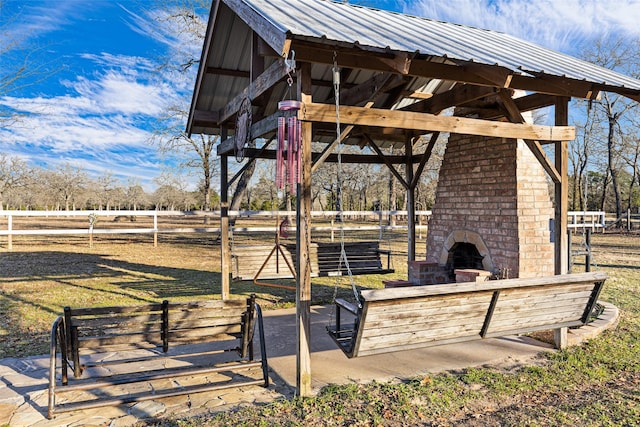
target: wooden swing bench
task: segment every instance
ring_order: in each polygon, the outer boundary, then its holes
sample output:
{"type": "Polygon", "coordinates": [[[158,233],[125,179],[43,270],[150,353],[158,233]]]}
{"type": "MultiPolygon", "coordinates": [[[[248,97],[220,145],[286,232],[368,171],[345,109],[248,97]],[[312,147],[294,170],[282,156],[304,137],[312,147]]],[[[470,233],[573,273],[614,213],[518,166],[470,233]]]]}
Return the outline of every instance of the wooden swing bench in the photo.
{"type": "MultiPolygon", "coordinates": [[[[541,330],[561,330],[586,324],[594,307],[607,276],[603,271],[542,277],[499,280],[480,282],[457,283],[371,290],[360,291],[360,306],[340,299],[336,300],[335,324],[328,327],[328,332],[349,358],[487,338],[526,333],[541,330]],[[343,324],[341,310],[350,313],[354,320],[347,325],[343,324]]],[[[556,346],[564,347],[563,343],[556,342],[556,346]]]]}
{"type": "Polygon", "coordinates": [[[128,403],[247,385],[269,386],[268,368],[261,310],[253,295],[248,299],[223,301],[217,300],[182,303],[165,302],[146,305],[86,308],[64,308],[64,314],[54,321],[51,333],[48,412],[49,420],[55,413],[128,403]],[[261,360],[254,360],[254,330],[257,323],[261,360]],[[57,399],[74,400],[58,404],[57,399]],[[73,372],[73,378],[69,378],[68,369],[73,372]]]}
{"type": "MultiPolygon", "coordinates": [[[[263,279],[293,278],[293,274],[287,263],[291,266],[295,266],[295,259],[296,247],[292,244],[280,244],[280,251],[273,245],[238,245],[234,247],[232,258],[232,268],[234,280],[253,280],[258,276],[263,279]]],[[[381,249],[378,241],[368,241],[364,242],[344,242],[345,251],[352,275],[378,274],[386,274],[395,272],[391,267],[391,251],[381,249]],[[384,265],[382,255],[386,255],[386,262],[384,265]]],[[[312,277],[340,276],[349,274],[345,264],[340,262],[341,243],[318,242],[310,244],[309,253],[311,264],[312,277]]]]}

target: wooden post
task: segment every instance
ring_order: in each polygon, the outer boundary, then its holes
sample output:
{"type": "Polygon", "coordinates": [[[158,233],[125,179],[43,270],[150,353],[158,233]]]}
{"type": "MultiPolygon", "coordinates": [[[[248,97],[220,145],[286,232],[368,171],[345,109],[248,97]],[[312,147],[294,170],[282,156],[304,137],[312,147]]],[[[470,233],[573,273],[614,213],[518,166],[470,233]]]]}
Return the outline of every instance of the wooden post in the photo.
{"type": "Polygon", "coordinates": [[[154,248],[156,248],[158,243],[158,220],[157,209],[154,213],[153,219],[154,221],[154,243],[153,241],[154,248]]]}
{"type": "Polygon", "coordinates": [[[412,185],[414,173],[412,160],[413,154],[413,138],[407,138],[405,145],[405,156],[406,182],[410,185],[406,188],[407,194],[407,213],[408,247],[408,252],[407,261],[415,261],[416,234],[415,231],[415,187],[412,185]]]}
{"type": "MultiPolygon", "coordinates": [[[[220,159],[221,163],[220,176],[220,232],[221,258],[221,298],[227,301],[230,297],[230,265],[229,226],[228,182],[228,157],[224,154],[220,159]]],[[[221,140],[227,139],[227,131],[226,127],[221,127],[221,140]]]]}
{"type": "Polygon", "coordinates": [[[11,251],[12,251],[12,220],[13,216],[12,215],[8,215],[8,233],[7,237],[8,245],[8,250],[11,251]]]}
{"type": "MultiPolygon", "coordinates": [[[[555,143],[555,167],[560,176],[561,181],[555,185],[555,274],[566,274],[568,271],[568,238],[567,234],[568,216],[568,141],[559,141],[555,143]]],[[[568,125],[568,106],[569,98],[561,97],[557,97],[555,107],[555,124],[559,126],[564,126],[568,125]]]]}
{"type": "MultiPolygon", "coordinates": [[[[567,228],[568,230],[568,141],[558,141],[554,143],[554,153],[555,167],[560,177],[560,182],[555,185],[555,266],[555,274],[564,274],[568,273],[568,262],[569,252],[567,228]]],[[[565,97],[557,97],[555,105],[555,124],[559,126],[564,126],[568,125],[568,104],[570,99],[565,97]]],[[[561,349],[567,348],[568,343],[567,339],[568,329],[566,327],[554,330],[554,341],[556,348],[561,349]]]]}
{"type": "Polygon", "coordinates": [[[585,268],[585,272],[590,272],[591,270],[591,237],[592,229],[590,228],[586,228],[585,233],[585,268]]]}
{"type": "MultiPolygon", "coordinates": [[[[296,377],[296,391],[298,396],[307,397],[311,395],[310,328],[311,276],[311,267],[309,250],[311,241],[311,154],[312,122],[302,122],[301,163],[301,181],[297,188],[296,243],[297,260],[296,267],[297,282],[296,303],[296,325],[297,339],[296,364],[297,368],[296,377]]],[[[303,63],[297,73],[297,88],[299,100],[306,104],[312,102],[311,91],[311,67],[309,63],[303,63]]]]}

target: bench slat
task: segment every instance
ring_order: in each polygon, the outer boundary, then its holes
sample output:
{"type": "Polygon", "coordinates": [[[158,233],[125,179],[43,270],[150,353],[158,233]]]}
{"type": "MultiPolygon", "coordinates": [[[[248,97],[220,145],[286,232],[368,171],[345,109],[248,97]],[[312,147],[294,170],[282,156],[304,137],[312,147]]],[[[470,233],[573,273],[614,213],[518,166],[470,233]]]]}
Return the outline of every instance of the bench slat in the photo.
{"type": "Polygon", "coordinates": [[[341,327],[327,329],[349,357],[366,355],[502,335],[582,325],[596,300],[607,275],[601,272],[544,277],[502,280],[474,283],[449,284],[414,287],[381,289],[362,291],[363,308],[358,311],[357,328],[352,334],[347,331],[335,331],[341,327]]]}
{"type": "MultiPolygon", "coordinates": [[[[139,373],[151,371],[149,361],[156,360],[158,366],[162,366],[160,375],[169,378],[180,373],[175,370],[188,365],[193,367],[192,373],[244,370],[248,362],[262,367],[262,379],[245,383],[269,385],[269,380],[261,310],[255,302],[255,296],[241,300],[223,301],[219,300],[182,303],[164,303],[125,307],[107,307],[74,309],[66,308],[64,314],[57,319],[52,327],[52,340],[50,364],[48,417],[61,410],[56,405],[54,396],[66,390],[95,389],[112,384],[116,376],[120,375],[118,382],[129,383],[134,382],[139,373]],[[253,326],[258,324],[261,360],[253,363],[253,326]],[[77,379],[74,386],[67,386],[69,366],[77,379]],[[58,359],[62,362],[60,368],[62,385],[57,384],[58,359]],[[128,355],[120,355],[122,350],[137,350],[128,355]],[[84,372],[89,372],[90,378],[80,378],[84,372]],[[198,344],[211,343],[203,347],[198,344]]],[[[99,399],[89,405],[96,406],[108,405],[110,400],[99,399]]],[[[241,376],[233,375],[228,382],[235,385],[241,376]]],[[[181,388],[180,394],[189,393],[181,388]]],[[[68,405],[71,409],[79,405],[68,405]]]]}

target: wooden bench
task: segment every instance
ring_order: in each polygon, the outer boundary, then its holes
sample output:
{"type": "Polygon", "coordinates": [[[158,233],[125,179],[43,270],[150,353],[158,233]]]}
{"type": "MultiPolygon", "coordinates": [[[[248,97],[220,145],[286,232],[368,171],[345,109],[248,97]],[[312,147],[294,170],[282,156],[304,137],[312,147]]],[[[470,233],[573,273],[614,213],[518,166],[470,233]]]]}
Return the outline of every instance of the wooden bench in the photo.
{"type": "MultiPolygon", "coordinates": [[[[479,339],[531,332],[539,330],[564,330],[568,327],[585,325],[593,309],[607,276],[600,272],[490,281],[478,283],[458,283],[370,290],[362,290],[359,306],[342,300],[336,300],[335,324],[328,327],[328,332],[348,357],[355,357],[479,339]],[[353,323],[343,324],[340,314],[345,311],[353,315],[353,323]]],[[[555,343],[560,347],[564,346],[563,342],[555,343]]]]}
{"type": "MultiPolygon", "coordinates": [[[[293,278],[292,270],[295,266],[296,246],[291,244],[280,244],[280,251],[274,251],[275,245],[238,245],[234,247],[232,258],[232,272],[234,280],[252,280],[256,278],[259,272],[259,278],[264,279],[293,278]],[[294,267],[290,269],[287,264],[294,267]]],[[[344,248],[352,275],[375,274],[385,274],[395,272],[391,267],[391,251],[380,249],[378,241],[368,242],[345,242],[344,248]],[[386,265],[383,264],[382,255],[386,255],[386,265]]],[[[340,263],[341,243],[318,242],[310,244],[309,253],[311,265],[312,277],[347,275],[346,265],[340,263]]]]}
{"type": "Polygon", "coordinates": [[[65,308],[63,315],[58,317],[53,324],[51,334],[48,414],[50,420],[55,413],[135,402],[158,398],[246,385],[269,385],[268,369],[261,310],[253,295],[245,300],[209,301],[182,303],[167,302],[127,307],[65,308]],[[254,360],[254,331],[257,323],[261,360],[254,360]],[[64,394],[72,391],[86,391],[81,396],[64,394]],[[75,401],[58,404],[62,399],[75,401]],[[74,375],[70,378],[68,374],[69,369],[74,375]],[[258,371],[258,375],[247,371],[258,371]]]}

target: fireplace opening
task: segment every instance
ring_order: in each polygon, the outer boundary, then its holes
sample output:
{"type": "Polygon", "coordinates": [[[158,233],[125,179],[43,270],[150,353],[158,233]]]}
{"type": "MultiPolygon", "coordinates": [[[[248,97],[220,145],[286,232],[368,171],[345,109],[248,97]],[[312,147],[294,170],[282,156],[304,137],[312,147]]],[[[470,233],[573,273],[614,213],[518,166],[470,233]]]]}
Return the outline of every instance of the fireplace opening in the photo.
{"type": "Polygon", "coordinates": [[[455,269],[474,269],[483,270],[483,261],[484,257],[480,254],[477,248],[474,244],[465,242],[457,242],[449,249],[447,264],[452,275],[455,269]]]}

